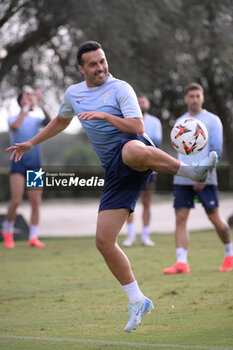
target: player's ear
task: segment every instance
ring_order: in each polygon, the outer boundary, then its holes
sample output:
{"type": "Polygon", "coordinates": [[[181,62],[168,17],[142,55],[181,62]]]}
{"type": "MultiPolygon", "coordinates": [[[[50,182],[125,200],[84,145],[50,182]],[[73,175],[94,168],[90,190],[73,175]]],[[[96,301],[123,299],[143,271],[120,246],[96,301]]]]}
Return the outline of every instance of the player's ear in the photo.
{"type": "Polygon", "coordinates": [[[78,68],[81,73],[84,74],[84,70],[82,65],[78,65],[78,68]]]}

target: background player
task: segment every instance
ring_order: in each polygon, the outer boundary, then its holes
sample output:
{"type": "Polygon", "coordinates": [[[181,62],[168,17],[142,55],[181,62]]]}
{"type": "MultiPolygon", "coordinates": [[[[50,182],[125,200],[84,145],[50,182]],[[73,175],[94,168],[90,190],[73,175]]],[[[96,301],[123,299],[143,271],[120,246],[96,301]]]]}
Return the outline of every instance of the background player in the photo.
{"type": "MultiPolygon", "coordinates": [[[[151,211],[150,209],[152,197],[155,189],[156,178],[157,174],[156,173],[152,173],[148,182],[141,194],[141,200],[143,208],[142,217],[143,225],[141,237],[141,245],[151,247],[152,247],[156,244],[150,239],[149,233],[150,235],[149,226],[151,215],[151,211]]],[[[152,115],[148,114],[150,107],[150,102],[146,95],[141,93],[142,94],[137,94],[138,101],[142,112],[144,124],[144,128],[146,133],[154,143],[156,147],[160,147],[162,140],[162,126],[160,120],[156,117],[152,115]]],[[[124,247],[131,247],[136,241],[136,235],[133,223],[134,215],[135,214],[131,213],[127,220],[127,230],[128,234],[126,239],[122,242],[124,247]]]]}
{"type": "MultiPolygon", "coordinates": [[[[35,94],[33,89],[27,86],[23,90],[18,97],[18,103],[20,107],[20,113],[14,116],[9,117],[8,121],[10,129],[10,133],[11,143],[13,144],[26,141],[38,133],[41,126],[45,126],[49,123],[50,119],[48,114],[44,107],[42,100],[42,92],[38,89],[35,94]],[[36,101],[40,108],[42,108],[44,115],[36,108],[36,101]]],[[[2,232],[4,245],[8,248],[14,248],[14,240],[13,236],[14,228],[14,222],[16,215],[16,211],[22,200],[24,192],[26,172],[28,170],[39,169],[41,166],[40,146],[36,146],[22,159],[17,163],[11,160],[10,173],[10,183],[11,199],[8,208],[6,219],[3,223],[3,228],[2,232]]],[[[28,189],[27,193],[31,208],[31,218],[29,232],[29,246],[34,247],[44,247],[44,244],[38,240],[39,221],[39,213],[42,193],[42,189],[28,189]]]]}
{"type": "MultiPolygon", "coordinates": [[[[219,208],[217,181],[216,169],[214,168],[211,172],[209,180],[203,183],[193,181],[189,179],[178,176],[174,176],[174,205],[176,218],[175,239],[176,247],[177,263],[168,268],[164,269],[164,274],[189,273],[190,269],[187,260],[187,252],[189,240],[189,233],[187,228],[187,224],[190,208],[194,208],[194,199],[196,195],[202,204],[209,219],[213,223],[218,235],[222,242],[225,250],[225,258],[222,265],[219,269],[221,271],[228,271],[232,270],[233,262],[233,254],[230,230],[227,224],[220,215],[219,208]]],[[[190,117],[195,118],[203,122],[207,129],[209,137],[206,147],[199,153],[192,156],[179,154],[178,158],[188,164],[195,162],[199,162],[211,151],[216,151],[219,156],[221,156],[223,139],[222,130],[222,124],[219,118],[215,115],[202,108],[204,101],[204,91],[202,86],[196,83],[192,83],[185,88],[184,95],[184,100],[187,106],[188,110],[181,118],[186,117],[190,117]]]]}

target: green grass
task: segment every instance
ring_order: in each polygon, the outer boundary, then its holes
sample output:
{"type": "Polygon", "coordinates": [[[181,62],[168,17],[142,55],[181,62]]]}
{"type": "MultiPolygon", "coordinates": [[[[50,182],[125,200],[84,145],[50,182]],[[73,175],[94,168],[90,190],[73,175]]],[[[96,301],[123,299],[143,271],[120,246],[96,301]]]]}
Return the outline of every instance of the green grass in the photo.
{"type": "MultiPolygon", "coordinates": [[[[233,303],[232,292],[233,272],[221,273],[217,270],[223,261],[223,248],[214,231],[192,233],[189,252],[190,275],[181,275],[169,276],[163,275],[162,270],[175,262],[175,251],[172,235],[155,235],[151,237],[157,242],[155,248],[145,248],[138,245],[125,250],[131,262],[132,267],[142,291],[154,301],[155,311],[143,318],[142,326],[129,335],[122,331],[129,317],[126,308],[128,301],[121,287],[108,270],[102,258],[95,248],[94,238],[54,239],[46,239],[46,249],[36,249],[27,247],[27,241],[16,242],[15,250],[6,250],[1,244],[0,249],[1,270],[0,275],[0,335],[9,335],[74,339],[103,340],[107,343],[85,343],[28,339],[5,339],[0,337],[0,349],[5,350],[82,349],[139,349],[134,345],[115,345],[106,342],[124,342],[158,344],[200,345],[204,346],[233,347],[233,303]]],[[[143,346],[143,349],[152,348],[143,346]]]]}

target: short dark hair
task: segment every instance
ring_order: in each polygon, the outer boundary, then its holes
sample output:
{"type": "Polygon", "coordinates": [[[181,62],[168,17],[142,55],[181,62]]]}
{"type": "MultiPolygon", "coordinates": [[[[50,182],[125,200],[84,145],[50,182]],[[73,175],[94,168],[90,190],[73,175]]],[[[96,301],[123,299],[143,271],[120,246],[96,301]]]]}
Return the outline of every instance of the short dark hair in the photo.
{"type": "Polygon", "coordinates": [[[77,54],[77,60],[79,65],[83,65],[82,55],[85,53],[92,51],[95,51],[102,48],[101,44],[95,41],[88,41],[84,42],[79,46],[77,54]]]}
{"type": "Polygon", "coordinates": [[[191,83],[184,88],[184,95],[187,95],[188,92],[194,90],[201,90],[202,92],[203,93],[204,93],[204,89],[203,88],[200,84],[194,82],[192,83],[191,83]]]}
{"type": "Polygon", "coordinates": [[[22,91],[21,94],[20,92],[17,98],[17,101],[20,107],[21,100],[23,96],[23,95],[22,91]]]}
{"type": "Polygon", "coordinates": [[[138,98],[143,98],[144,97],[148,98],[146,94],[142,92],[139,92],[136,94],[138,98]]]}

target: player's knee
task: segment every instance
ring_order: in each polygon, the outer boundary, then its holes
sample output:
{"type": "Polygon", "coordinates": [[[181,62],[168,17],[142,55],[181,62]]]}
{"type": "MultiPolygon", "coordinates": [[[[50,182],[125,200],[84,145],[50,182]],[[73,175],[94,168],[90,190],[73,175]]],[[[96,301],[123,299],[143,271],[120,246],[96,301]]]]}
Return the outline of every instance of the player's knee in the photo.
{"type": "Polygon", "coordinates": [[[208,216],[217,215],[217,211],[216,208],[209,208],[205,207],[205,211],[208,216]]]}
{"type": "Polygon", "coordinates": [[[102,237],[97,235],[96,237],[96,241],[95,241],[97,249],[99,250],[101,254],[104,253],[105,249],[106,251],[106,242],[102,237]]]}
{"type": "Polygon", "coordinates": [[[116,243],[112,241],[107,238],[103,235],[97,234],[96,237],[96,241],[95,241],[97,249],[98,249],[100,253],[104,256],[108,255],[110,251],[112,251],[113,248],[115,244],[116,243]]]}
{"type": "Polygon", "coordinates": [[[128,142],[124,145],[124,146],[122,150],[122,156],[123,162],[129,166],[144,166],[145,160],[145,159],[147,156],[147,146],[145,146],[142,142],[133,140],[128,142]]]}
{"type": "Polygon", "coordinates": [[[143,207],[149,209],[151,204],[151,196],[147,196],[143,195],[141,196],[141,200],[143,207]]]}
{"type": "Polygon", "coordinates": [[[22,201],[22,198],[13,198],[11,202],[14,207],[18,207],[22,201]]]}
{"type": "Polygon", "coordinates": [[[216,225],[218,226],[223,224],[223,220],[219,214],[218,208],[205,208],[205,211],[208,217],[208,218],[213,225],[216,226],[216,225]]]}
{"type": "Polygon", "coordinates": [[[29,195],[29,200],[31,207],[35,210],[39,210],[39,208],[41,204],[41,197],[40,195],[36,195],[32,194],[34,195],[29,195]]]}
{"type": "Polygon", "coordinates": [[[41,202],[38,200],[32,200],[34,201],[30,201],[30,204],[33,210],[39,210],[40,204],[41,202]]]}
{"type": "Polygon", "coordinates": [[[176,224],[177,226],[186,225],[187,217],[187,215],[181,211],[176,211],[176,224]]]}
{"type": "Polygon", "coordinates": [[[224,225],[225,222],[217,215],[213,214],[209,214],[208,217],[208,218],[210,221],[215,227],[218,226],[224,225]]]}

